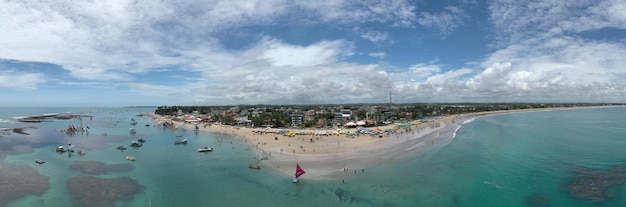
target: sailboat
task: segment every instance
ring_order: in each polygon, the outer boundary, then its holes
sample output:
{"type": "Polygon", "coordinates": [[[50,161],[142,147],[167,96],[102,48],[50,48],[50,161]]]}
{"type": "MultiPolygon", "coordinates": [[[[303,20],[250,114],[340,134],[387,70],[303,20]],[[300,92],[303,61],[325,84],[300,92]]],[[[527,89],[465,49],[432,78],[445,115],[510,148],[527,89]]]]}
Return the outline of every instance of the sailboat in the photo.
{"type": "Polygon", "coordinates": [[[298,181],[298,178],[302,175],[306,173],[300,166],[301,165],[297,164],[296,169],[295,175],[293,181],[295,183],[299,182],[298,181]]]}

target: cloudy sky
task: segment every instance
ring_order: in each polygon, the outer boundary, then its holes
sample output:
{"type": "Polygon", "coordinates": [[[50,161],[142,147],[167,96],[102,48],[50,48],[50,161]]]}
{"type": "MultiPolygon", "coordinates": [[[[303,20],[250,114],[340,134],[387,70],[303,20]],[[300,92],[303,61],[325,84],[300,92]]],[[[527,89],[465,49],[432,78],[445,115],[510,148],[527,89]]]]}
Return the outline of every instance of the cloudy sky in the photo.
{"type": "Polygon", "coordinates": [[[413,1],[393,0],[331,0],[309,1],[274,0],[139,1],[125,0],[76,1],[0,1],[0,106],[96,106],[274,104],[367,103],[386,103],[391,92],[394,102],[626,102],[626,0],[531,1],[519,0],[480,1],[476,0],[413,1]]]}

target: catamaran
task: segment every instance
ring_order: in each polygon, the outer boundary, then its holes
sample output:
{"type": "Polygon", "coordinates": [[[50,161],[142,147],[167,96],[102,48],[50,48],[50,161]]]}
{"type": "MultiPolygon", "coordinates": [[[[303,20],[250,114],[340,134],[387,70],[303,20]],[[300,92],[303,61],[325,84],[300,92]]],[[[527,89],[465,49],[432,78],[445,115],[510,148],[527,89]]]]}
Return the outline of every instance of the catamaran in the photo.
{"type": "Polygon", "coordinates": [[[306,173],[300,166],[301,165],[297,164],[296,169],[295,175],[293,181],[295,183],[299,182],[298,181],[298,178],[302,175],[306,173]]]}

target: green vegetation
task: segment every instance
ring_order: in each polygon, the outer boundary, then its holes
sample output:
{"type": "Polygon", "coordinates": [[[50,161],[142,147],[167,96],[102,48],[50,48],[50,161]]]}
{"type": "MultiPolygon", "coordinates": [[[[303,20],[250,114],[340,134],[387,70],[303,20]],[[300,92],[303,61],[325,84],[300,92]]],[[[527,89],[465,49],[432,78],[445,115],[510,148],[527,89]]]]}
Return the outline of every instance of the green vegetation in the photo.
{"type": "Polygon", "coordinates": [[[173,117],[187,115],[203,116],[206,121],[218,122],[223,124],[234,125],[283,127],[329,127],[333,125],[345,123],[349,121],[366,120],[372,121],[374,125],[379,125],[385,122],[405,121],[416,120],[439,116],[478,112],[509,110],[530,109],[562,107],[607,106],[624,104],[575,103],[457,103],[453,104],[445,103],[416,103],[414,104],[396,104],[392,105],[372,104],[319,105],[251,105],[229,106],[162,106],[157,108],[155,112],[158,115],[173,117]],[[342,110],[345,114],[349,110],[349,117],[342,117],[342,110]]]}

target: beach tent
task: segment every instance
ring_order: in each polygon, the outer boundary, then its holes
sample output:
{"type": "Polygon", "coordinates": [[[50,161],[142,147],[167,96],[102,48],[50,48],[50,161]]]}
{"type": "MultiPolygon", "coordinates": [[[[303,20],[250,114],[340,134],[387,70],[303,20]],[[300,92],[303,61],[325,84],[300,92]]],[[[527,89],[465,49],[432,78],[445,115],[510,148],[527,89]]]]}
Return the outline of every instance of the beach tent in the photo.
{"type": "Polygon", "coordinates": [[[201,119],[195,117],[195,116],[192,116],[188,117],[184,119],[186,123],[187,122],[197,122],[201,120],[201,119]]]}
{"type": "Polygon", "coordinates": [[[344,125],[346,126],[356,126],[356,123],[352,122],[349,122],[344,125]]]}
{"type": "Polygon", "coordinates": [[[367,124],[363,121],[359,121],[355,123],[357,124],[355,125],[362,126],[366,125],[367,124]]]}

